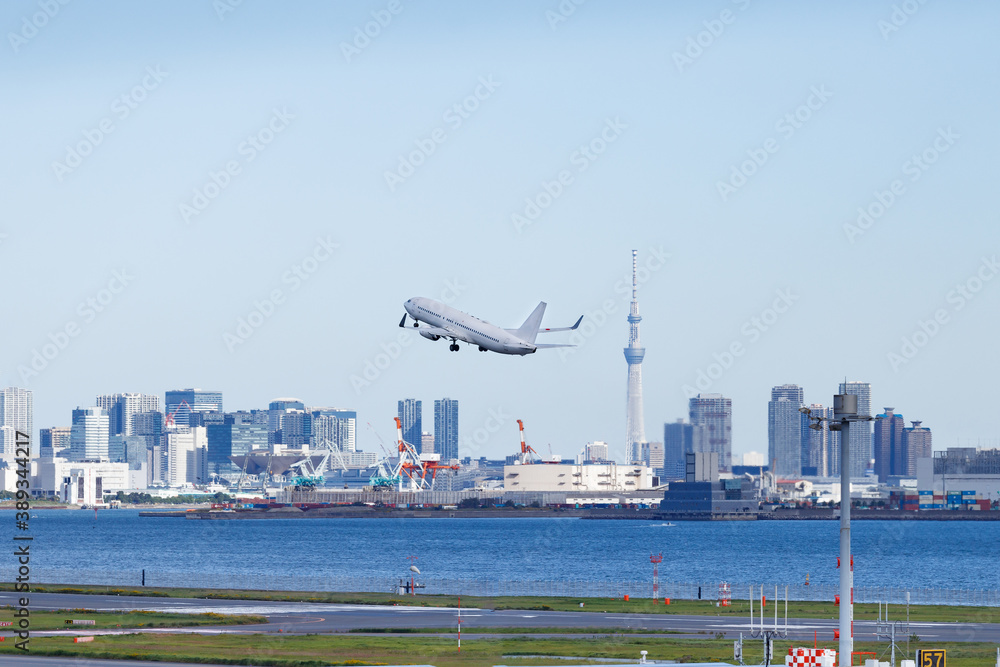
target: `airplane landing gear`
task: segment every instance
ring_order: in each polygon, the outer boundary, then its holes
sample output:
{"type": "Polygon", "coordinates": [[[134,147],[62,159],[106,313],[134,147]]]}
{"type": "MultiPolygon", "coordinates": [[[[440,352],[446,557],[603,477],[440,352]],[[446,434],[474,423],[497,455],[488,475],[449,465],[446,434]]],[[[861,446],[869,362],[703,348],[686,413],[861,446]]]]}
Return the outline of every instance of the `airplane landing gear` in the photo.
{"type": "Polygon", "coordinates": [[[414,321],[412,325],[413,327],[417,327],[419,326],[419,322],[415,321],[414,321]]]}
{"type": "Polygon", "coordinates": [[[456,352],[459,350],[459,346],[455,343],[452,343],[449,347],[450,351],[456,352]]]}
{"type": "Polygon", "coordinates": [[[480,352],[485,352],[488,350],[480,345],[479,348],[478,348],[480,352]]]}

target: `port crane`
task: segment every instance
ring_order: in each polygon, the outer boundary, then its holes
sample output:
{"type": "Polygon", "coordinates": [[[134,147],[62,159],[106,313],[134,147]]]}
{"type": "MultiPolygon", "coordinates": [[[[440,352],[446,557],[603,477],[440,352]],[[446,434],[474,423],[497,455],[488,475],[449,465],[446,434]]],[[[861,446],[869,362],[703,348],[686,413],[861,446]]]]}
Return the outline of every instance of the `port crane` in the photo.
{"type": "Polygon", "coordinates": [[[457,472],[461,466],[442,464],[440,460],[440,454],[431,454],[419,455],[411,443],[406,442],[403,438],[401,422],[400,418],[396,417],[398,462],[391,473],[391,478],[398,478],[399,491],[403,491],[404,477],[409,480],[410,490],[428,490],[433,488],[437,472],[444,470],[452,470],[457,472]],[[431,481],[426,480],[429,472],[431,481]]]}
{"type": "Polygon", "coordinates": [[[542,460],[536,451],[531,446],[526,444],[525,440],[523,420],[518,419],[517,422],[519,428],[520,442],[520,453],[519,460],[520,464],[529,464],[534,463],[531,457],[532,453],[536,459],[542,460]]]}

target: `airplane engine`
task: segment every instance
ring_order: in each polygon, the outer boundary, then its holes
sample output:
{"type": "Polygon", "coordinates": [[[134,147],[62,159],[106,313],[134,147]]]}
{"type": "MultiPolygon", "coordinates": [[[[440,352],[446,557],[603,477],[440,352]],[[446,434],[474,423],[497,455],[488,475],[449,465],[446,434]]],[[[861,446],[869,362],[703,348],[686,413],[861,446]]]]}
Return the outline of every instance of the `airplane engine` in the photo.
{"type": "Polygon", "coordinates": [[[440,335],[431,334],[427,332],[423,331],[419,332],[421,336],[427,339],[434,341],[436,341],[440,339],[440,335]]]}

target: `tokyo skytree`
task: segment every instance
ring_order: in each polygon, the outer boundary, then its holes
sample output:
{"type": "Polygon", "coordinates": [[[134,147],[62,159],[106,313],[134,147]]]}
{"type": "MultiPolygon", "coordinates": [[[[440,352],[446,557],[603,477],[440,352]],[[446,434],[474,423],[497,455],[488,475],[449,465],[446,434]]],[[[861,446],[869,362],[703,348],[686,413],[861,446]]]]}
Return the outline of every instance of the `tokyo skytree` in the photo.
{"type": "Polygon", "coordinates": [[[628,366],[626,431],[626,464],[640,459],[640,447],[638,443],[646,442],[644,427],[642,389],[641,365],[645,352],[644,348],[640,346],[640,335],[639,324],[642,318],[639,314],[637,298],[637,250],[632,250],[633,265],[632,298],[628,320],[630,327],[628,346],[623,349],[628,366]]]}

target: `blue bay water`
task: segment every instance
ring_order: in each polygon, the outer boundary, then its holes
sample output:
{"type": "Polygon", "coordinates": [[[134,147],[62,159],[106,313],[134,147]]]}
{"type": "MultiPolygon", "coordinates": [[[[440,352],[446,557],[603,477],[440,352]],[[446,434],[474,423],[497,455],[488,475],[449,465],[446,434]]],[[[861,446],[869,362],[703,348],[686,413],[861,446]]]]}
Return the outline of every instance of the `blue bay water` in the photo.
{"type": "MultiPolygon", "coordinates": [[[[712,581],[802,583],[808,575],[813,584],[837,584],[838,522],[832,521],[678,522],[674,527],[647,521],[595,521],[575,519],[302,519],[193,521],[180,518],[141,518],[135,510],[83,511],[39,510],[31,521],[33,572],[44,577],[45,570],[82,570],[113,573],[149,571],[209,575],[367,577],[399,577],[406,572],[413,554],[425,578],[472,580],[607,581],[646,580],[651,576],[650,553],[662,553],[661,580],[680,582],[712,581]]],[[[856,521],[854,525],[855,585],[909,588],[1000,589],[1000,522],[936,522],[856,521]]],[[[2,511],[0,518],[9,543],[14,531],[14,513],[2,511]]],[[[11,573],[15,565],[11,556],[0,560],[0,572],[11,573]]]]}

